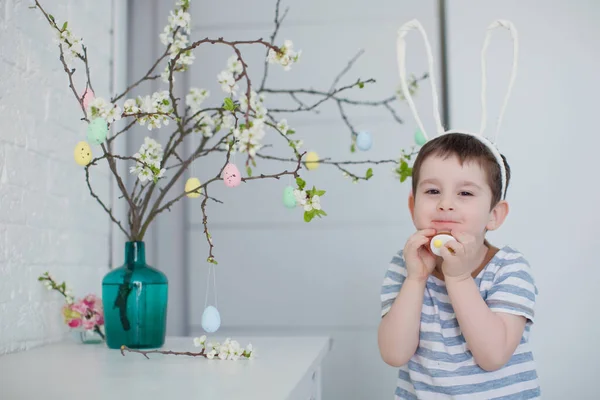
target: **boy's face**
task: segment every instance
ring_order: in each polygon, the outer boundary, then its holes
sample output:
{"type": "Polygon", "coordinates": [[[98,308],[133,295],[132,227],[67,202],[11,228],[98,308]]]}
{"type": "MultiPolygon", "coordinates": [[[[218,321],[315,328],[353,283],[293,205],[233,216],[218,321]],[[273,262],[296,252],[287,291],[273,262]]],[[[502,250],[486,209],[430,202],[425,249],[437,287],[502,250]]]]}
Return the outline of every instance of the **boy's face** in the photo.
{"type": "Polygon", "coordinates": [[[433,227],[438,232],[450,232],[454,230],[472,235],[483,244],[486,229],[491,230],[497,229],[502,223],[508,212],[508,204],[503,200],[490,211],[492,194],[485,172],[476,161],[464,162],[462,166],[458,157],[454,155],[445,159],[439,156],[431,155],[421,165],[420,176],[416,191],[409,199],[409,207],[415,227],[419,230],[433,227]]]}

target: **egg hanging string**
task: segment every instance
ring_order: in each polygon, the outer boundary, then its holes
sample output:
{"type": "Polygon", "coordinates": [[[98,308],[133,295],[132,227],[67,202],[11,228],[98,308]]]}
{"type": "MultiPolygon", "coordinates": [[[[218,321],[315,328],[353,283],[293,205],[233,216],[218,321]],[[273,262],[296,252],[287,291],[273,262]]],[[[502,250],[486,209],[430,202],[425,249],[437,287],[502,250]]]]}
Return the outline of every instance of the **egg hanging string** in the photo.
{"type": "Polygon", "coordinates": [[[208,305],[208,301],[210,288],[210,284],[211,270],[212,272],[213,279],[214,297],[214,306],[218,309],[217,287],[216,282],[216,269],[214,265],[215,264],[210,264],[208,269],[207,282],[206,293],[205,300],[204,309],[206,309],[208,305]]]}

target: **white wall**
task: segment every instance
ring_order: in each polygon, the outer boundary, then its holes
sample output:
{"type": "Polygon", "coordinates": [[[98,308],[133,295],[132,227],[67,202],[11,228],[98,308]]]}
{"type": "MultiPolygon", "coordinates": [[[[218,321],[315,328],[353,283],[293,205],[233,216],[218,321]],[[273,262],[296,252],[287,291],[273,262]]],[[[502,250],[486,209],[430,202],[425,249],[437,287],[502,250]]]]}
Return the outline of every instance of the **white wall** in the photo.
{"type": "MultiPolygon", "coordinates": [[[[401,248],[413,228],[406,205],[409,183],[400,184],[392,174],[390,165],[374,167],[373,180],[354,185],[333,167],[321,167],[315,171],[302,170],[301,175],[308,183],[328,191],[321,202],[329,217],[306,224],[301,209],[291,211],[282,207],[281,194],[289,179],[253,181],[232,190],[220,185],[211,186],[211,195],[225,201],[224,205],[208,203],[209,223],[219,264],[217,268],[218,303],[223,323],[218,335],[330,335],[334,340],[333,349],[324,364],[324,399],[384,399],[393,397],[398,369],[387,366],[380,358],[377,346],[377,328],[380,317],[380,287],[390,259],[401,248]]],[[[392,95],[399,84],[396,60],[396,31],[402,23],[418,17],[433,38],[437,39],[437,2],[413,2],[381,1],[376,5],[363,1],[282,1],[281,12],[290,5],[290,11],[279,35],[278,43],[291,38],[295,48],[303,50],[302,61],[287,72],[275,66],[270,66],[271,88],[309,88],[328,90],[335,77],[362,47],[366,52],[340,83],[345,85],[358,79],[376,78],[377,84],[347,93],[349,98],[360,100],[380,100],[392,95]]],[[[350,154],[350,132],[342,120],[335,104],[325,104],[320,115],[310,113],[283,115],[305,143],[305,148],[337,160],[387,159],[399,157],[401,148],[412,145],[415,126],[405,104],[395,103],[396,110],[408,123],[399,126],[385,109],[347,107],[347,113],[357,129],[369,129],[375,138],[373,148],[367,153],[350,154]]],[[[268,38],[272,28],[275,0],[252,3],[231,0],[225,8],[208,2],[192,2],[195,38],[223,36],[226,40],[268,38]]],[[[199,202],[186,201],[189,211],[189,321],[192,333],[201,334],[201,318],[205,302],[207,245],[202,230],[199,202]]],[[[216,75],[225,67],[232,50],[222,46],[203,46],[196,53],[197,61],[189,76],[190,85],[209,88],[216,105],[224,95],[216,82],[216,75]]],[[[260,85],[265,49],[245,46],[241,48],[250,68],[253,85],[260,85]]],[[[419,75],[427,70],[421,39],[416,33],[408,38],[412,56],[408,64],[409,71],[419,75]]],[[[204,161],[196,169],[201,181],[213,176],[217,163],[204,161]]],[[[293,104],[288,99],[266,94],[266,108],[284,107],[293,104]]],[[[259,161],[259,172],[274,173],[293,166],[259,161]]],[[[283,155],[291,154],[272,131],[264,140],[275,145],[283,155]]],[[[420,107],[429,107],[431,100],[428,90],[422,90],[417,99],[420,107]]],[[[367,168],[362,166],[351,170],[363,175],[367,168]]],[[[244,157],[237,156],[238,166],[243,167],[244,157]]],[[[434,52],[439,50],[435,39],[434,52]]]]}
{"type": "MultiPolygon", "coordinates": [[[[0,138],[0,354],[22,350],[61,339],[67,332],[60,313],[64,301],[58,293],[47,291],[36,278],[47,270],[59,281],[65,280],[73,287],[75,296],[82,296],[90,292],[100,295],[102,277],[107,272],[108,258],[109,226],[107,216],[86,189],[84,170],[75,163],[72,155],[76,142],[85,139],[85,123],[80,121],[81,111],[68,85],[67,77],[58,58],[59,52],[49,25],[39,10],[30,10],[30,1],[0,0],[0,118],[2,124],[0,138]]],[[[42,5],[61,23],[67,19],[73,32],[83,37],[88,47],[96,95],[108,97],[110,79],[111,29],[111,3],[89,1],[43,1],[42,5]]],[[[107,168],[94,168],[90,174],[95,190],[107,200],[109,183],[107,168]]],[[[76,85],[81,89],[83,68],[78,66],[76,85]]]]}
{"type": "MultiPolygon", "coordinates": [[[[480,73],[479,54],[487,25],[495,18],[511,19],[520,33],[520,55],[518,76],[499,138],[499,146],[511,165],[513,176],[508,192],[511,212],[504,226],[490,237],[498,245],[509,244],[521,250],[530,261],[540,291],[532,340],[545,399],[597,399],[596,366],[600,352],[595,344],[600,332],[596,311],[600,305],[597,294],[600,275],[597,264],[595,235],[600,217],[597,206],[600,193],[595,162],[600,141],[597,129],[600,57],[597,47],[600,29],[596,22],[600,14],[600,3],[593,1],[478,1],[453,0],[448,10],[449,82],[452,127],[475,130],[479,126],[480,106],[480,73]]],[[[490,129],[495,121],[508,80],[512,48],[507,31],[496,31],[488,51],[490,129]]]]}

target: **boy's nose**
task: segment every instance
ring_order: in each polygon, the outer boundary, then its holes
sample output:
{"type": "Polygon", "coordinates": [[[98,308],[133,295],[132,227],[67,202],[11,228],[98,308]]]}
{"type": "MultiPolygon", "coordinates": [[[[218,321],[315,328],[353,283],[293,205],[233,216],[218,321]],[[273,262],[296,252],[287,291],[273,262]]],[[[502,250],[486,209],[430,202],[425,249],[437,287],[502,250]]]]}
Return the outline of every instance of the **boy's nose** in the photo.
{"type": "Polygon", "coordinates": [[[450,211],[454,210],[454,206],[450,201],[443,199],[441,199],[438,204],[438,210],[441,211],[450,211]]]}

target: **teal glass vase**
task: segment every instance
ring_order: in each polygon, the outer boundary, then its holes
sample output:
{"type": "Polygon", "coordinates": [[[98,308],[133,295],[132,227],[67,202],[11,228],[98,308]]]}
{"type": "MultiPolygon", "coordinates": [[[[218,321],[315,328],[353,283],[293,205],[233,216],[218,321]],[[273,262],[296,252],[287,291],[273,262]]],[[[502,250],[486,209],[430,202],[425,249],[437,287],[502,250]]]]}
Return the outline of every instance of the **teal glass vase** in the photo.
{"type": "Polygon", "coordinates": [[[146,264],[145,257],[145,245],[143,241],[131,241],[125,243],[125,261],[123,265],[111,271],[102,280],[102,295],[104,311],[106,343],[109,348],[118,349],[123,345],[132,348],[140,349],[161,347],[165,342],[168,295],[168,281],[166,276],[160,271],[146,264]]]}

